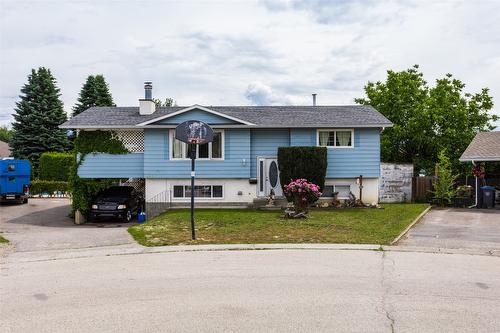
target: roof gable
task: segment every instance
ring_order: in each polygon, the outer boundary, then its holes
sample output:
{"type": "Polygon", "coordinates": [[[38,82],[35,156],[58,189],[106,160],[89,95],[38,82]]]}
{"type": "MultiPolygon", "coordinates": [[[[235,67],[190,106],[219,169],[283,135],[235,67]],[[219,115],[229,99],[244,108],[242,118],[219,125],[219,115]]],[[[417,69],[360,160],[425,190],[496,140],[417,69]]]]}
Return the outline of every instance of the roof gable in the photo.
{"type": "Polygon", "coordinates": [[[483,132],[477,133],[473,140],[471,142],[462,155],[459,160],[463,162],[468,161],[473,161],[477,162],[484,161],[500,161],[500,131],[495,131],[491,132],[483,132]]]}
{"type": "Polygon", "coordinates": [[[210,125],[254,125],[253,123],[221,113],[199,105],[195,105],[166,115],[160,116],[139,124],[136,126],[159,125],[176,125],[186,121],[196,119],[204,122],[210,125]]]}

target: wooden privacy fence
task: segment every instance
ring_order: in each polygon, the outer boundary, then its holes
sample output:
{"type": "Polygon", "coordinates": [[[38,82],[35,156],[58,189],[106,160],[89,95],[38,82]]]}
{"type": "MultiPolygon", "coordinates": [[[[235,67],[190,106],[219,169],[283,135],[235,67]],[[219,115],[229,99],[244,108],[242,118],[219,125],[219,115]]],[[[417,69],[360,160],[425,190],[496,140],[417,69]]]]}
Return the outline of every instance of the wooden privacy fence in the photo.
{"type": "Polygon", "coordinates": [[[424,200],[432,195],[431,193],[432,189],[432,183],[435,177],[433,176],[419,176],[417,177],[413,177],[412,182],[412,200],[415,201],[420,201],[424,200]]]}
{"type": "MultiPolygon", "coordinates": [[[[434,176],[418,176],[412,178],[412,201],[426,201],[432,197],[432,193],[433,187],[432,183],[435,178],[434,176]]],[[[456,187],[463,185],[468,185],[473,188],[472,192],[472,196],[476,195],[475,194],[475,177],[464,177],[456,179],[455,184],[456,187]]],[[[479,186],[489,185],[490,186],[500,187],[500,177],[487,177],[484,179],[480,179],[479,186]]]]}

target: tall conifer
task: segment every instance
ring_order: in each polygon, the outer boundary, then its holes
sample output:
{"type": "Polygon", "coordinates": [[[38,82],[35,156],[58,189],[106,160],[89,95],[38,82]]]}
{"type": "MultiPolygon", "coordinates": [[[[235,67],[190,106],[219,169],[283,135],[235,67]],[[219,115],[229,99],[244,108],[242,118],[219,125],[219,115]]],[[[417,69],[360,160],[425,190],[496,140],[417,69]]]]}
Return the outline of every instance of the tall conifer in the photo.
{"type": "Polygon", "coordinates": [[[113,99],[103,75],[89,75],[86,81],[83,85],[78,98],[77,102],[73,108],[73,116],[77,115],[89,108],[95,106],[114,106],[113,99]]]}
{"type": "Polygon", "coordinates": [[[28,81],[21,89],[20,101],[16,103],[13,126],[14,132],[10,144],[14,157],[18,159],[27,159],[31,161],[34,175],[38,175],[38,162],[41,154],[48,151],[57,152],[68,150],[71,147],[65,131],[57,126],[66,121],[67,117],[63,109],[63,104],[60,98],[60,90],[56,85],[56,81],[48,68],[41,67],[37,70],[33,69],[31,73],[28,77],[28,81]]]}

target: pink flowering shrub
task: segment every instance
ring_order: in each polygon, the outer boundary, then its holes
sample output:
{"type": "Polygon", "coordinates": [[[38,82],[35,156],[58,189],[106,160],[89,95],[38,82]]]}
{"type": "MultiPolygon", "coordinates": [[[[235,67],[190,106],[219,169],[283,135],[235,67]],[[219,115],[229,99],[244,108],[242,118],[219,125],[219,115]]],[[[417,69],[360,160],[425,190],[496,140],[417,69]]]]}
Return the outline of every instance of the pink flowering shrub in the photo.
{"type": "Polygon", "coordinates": [[[318,200],[322,194],[318,185],[311,183],[307,182],[307,179],[292,179],[289,184],[285,185],[283,189],[285,196],[289,202],[293,202],[295,210],[295,213],[307,212],[309,206],[318,200]]]}

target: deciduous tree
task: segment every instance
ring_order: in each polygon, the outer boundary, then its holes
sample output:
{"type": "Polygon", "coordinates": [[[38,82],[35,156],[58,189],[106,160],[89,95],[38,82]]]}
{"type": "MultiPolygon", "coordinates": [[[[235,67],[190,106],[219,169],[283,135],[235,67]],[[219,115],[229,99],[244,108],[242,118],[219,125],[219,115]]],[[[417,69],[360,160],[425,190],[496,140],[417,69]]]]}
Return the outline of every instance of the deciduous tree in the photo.
{"type": "Polygon", "coordinates": [[[162,99],[153,99],[153,101],[156,105],[156,107],[168,107],[175,106],[176,103],[175,102],[172,98],[167,97],[163,103],[161,100],[162,99]]]}
{"type": "Polygon", "coordinates": [[[472,94],[464,92],[465,84],[448,73],[444,78],[436,80],[435,87],[429,87],[417,65],[402,72],[388,71],[386,80],[382,82],[369,82],[365,87],[366,97],[355,99],[357,103],[371,105],[393,122],[394,127],[385,129],[382,133],[381,140],[381,159],[386,162],[413,163],[415,172],[423,171],[428,174],[432,174],[440,151],[446,150],[451,162],[454,172],[464,173],[468,169],[466,165],[460,163],[458,159],[477,132],[490,130],[495,127],[491,123],[498,118],[490,113],[493,106],[493,101],[486,88],[479,93],[472,94]]]}
{"type": "Polygon", "coordinates": [[[13,131],[8,128],[8,127],[4,125],[5,126],[0,126],[0,141],[6,142],[9,143],[12,137],[13,133],[13,131]]]}

